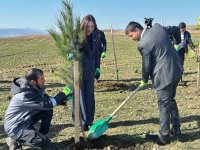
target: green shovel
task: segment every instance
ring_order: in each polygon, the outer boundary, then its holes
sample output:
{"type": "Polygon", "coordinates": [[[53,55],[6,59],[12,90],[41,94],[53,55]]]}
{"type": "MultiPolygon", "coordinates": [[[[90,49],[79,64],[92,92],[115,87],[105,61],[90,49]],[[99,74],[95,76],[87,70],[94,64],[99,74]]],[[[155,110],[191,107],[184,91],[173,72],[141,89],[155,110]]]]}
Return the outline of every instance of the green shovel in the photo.
{"type": "Polygon", "coordinates": [[[97,139],[99,137],[109,128],[108,123],[112,118],[125,103],[129,101],[127,100],[130,100],[135,93],[139,91],[141,87],[139,85],[124,101],[120,104],[114,112],[107,117],[105,121],[102,119],[97,120],[91,127],[89,131],[88,132],[88,137],[90,140],[97,139]]]}

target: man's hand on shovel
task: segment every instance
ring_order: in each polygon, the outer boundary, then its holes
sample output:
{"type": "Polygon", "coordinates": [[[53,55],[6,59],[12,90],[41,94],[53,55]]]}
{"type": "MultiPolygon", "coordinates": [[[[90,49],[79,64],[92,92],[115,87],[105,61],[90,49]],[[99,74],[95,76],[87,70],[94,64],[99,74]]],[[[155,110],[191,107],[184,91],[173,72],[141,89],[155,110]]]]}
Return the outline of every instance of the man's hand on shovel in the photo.
{"type": "Polygon", "coordinates": [[[140,82],[140,85],[138,85],[142,88],[146,87],[148,84],[148,83],[143,81],[142,79],[140,82]]]}

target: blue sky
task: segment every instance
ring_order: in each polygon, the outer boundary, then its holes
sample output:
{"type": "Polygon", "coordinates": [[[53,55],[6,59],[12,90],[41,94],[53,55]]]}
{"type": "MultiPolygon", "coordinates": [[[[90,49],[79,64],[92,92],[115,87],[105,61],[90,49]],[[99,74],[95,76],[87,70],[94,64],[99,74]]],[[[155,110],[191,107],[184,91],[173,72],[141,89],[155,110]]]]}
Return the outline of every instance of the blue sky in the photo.
{"type": "MultiPolygon", "coordinates": [[[[128,22],[133,20],[143,24],[144,20],[144,17],[154,17],[154,23],[159,22],[160,24],[161,18],[165,25],[178,25],[179,22],[183,21],[187,24],[197,24],[197,17],[200,16],[200,0],[193,0],[189,1],[183,0],[136,0],[74,0],[70,0],[74,8],[74,13],[82,18],[88,14],[92,14],[96,18],[97,24],[100,29],[106,29],[110,28],[111,23],[114,29],[124,29],[128,22]]],[[[27,27],[41,29],[48,29],[55,25],[56,16],[58,16],[62,6],[60,0],[0,0],[0,28],[22,28],[27,27]]]]}

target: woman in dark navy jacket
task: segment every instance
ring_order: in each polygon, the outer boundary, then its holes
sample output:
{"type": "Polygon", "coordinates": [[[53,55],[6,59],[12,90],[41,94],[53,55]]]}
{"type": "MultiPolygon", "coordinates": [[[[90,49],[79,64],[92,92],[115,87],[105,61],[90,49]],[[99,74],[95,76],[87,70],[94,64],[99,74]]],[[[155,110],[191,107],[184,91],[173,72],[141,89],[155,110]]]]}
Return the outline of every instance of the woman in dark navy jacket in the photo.
{"type": "Polygon", "coordinates": [[[81,30],[83,31],[84,35],[84,44],[83,42],[84,47],[80,50],[83,52],[82,65],[83,72],[82,73],[82,78],[80,94],[80,98],[81,114],[82,124],[85,131],[89,129],[89,128],[93,123],[95,111],[95,106],[94,85],[94,78],[98,79],[100,75],[100,71],[98,67],[99,61],[99,43],[97,31],[97,27],[95,19],[92,15],[88,15],[83,18],[83,19],[81,23],[81,30]]]}

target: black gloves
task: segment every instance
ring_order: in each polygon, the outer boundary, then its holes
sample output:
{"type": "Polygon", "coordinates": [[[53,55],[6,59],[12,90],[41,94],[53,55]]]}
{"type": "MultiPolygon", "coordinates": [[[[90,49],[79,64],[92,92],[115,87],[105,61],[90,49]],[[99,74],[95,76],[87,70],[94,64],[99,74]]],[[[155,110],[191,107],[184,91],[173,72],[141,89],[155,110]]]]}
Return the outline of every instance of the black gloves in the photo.
{"type": "Polygon", "coordinates": [[[65,101],[67,101],[68,96],[67,96],[62,92],[58,93],[55,97],[55,99],[57,103],[57,105],[65,105],[65,101]]]}
{"type": "Polygon", "coordinates": [[[65,102],[71,100],[73,97],[73,90],[71,86],[68,85],[64,87],[63,92],[61,92],[55,96],[56,101],[58,105],[65,105],[65,102]]]}

